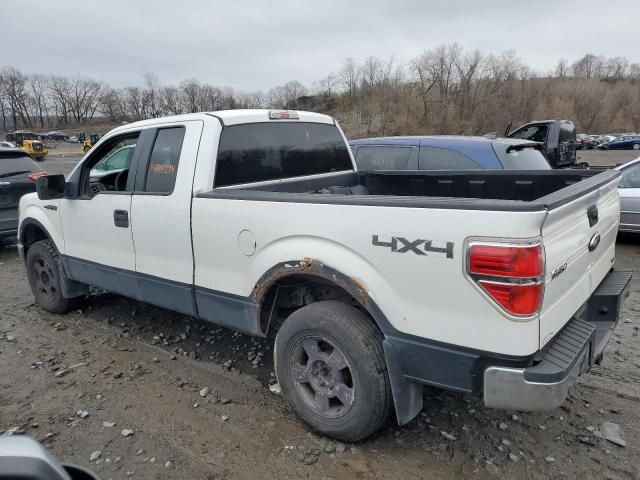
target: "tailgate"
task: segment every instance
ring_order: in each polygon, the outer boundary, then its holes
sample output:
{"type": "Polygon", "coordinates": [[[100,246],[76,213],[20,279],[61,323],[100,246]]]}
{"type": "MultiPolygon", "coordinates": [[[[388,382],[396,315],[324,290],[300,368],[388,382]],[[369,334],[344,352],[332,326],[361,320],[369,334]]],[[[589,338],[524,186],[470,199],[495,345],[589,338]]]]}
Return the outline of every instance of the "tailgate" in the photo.
{"type": "Polygon", "coordinates": [[[563,202],[550,206],[547,218],[542,227],[542,237],[545,253],[545,291],[540,317],[540,349],[545,345],[570,319],[589,298],[613,266],[615,258],[615,244],[618,226],[620,207],[617,185],[620,178],[607,173],[601,173],[607,181],[577,195],[570,196],[563,202]]]}

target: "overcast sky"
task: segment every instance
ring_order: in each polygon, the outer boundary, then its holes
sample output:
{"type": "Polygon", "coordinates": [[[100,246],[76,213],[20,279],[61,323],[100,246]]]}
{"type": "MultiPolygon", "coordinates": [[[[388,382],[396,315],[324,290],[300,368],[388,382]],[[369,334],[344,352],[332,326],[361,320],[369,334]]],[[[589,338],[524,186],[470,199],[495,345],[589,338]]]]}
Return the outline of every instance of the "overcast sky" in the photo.
{"type": "Polygon", "coordinates": [[[361,0],[265,0],[261,1],[149,0],[111,0],[100,2],[81,0],[2,0],[2,34],[4,44],[0,51],[0,66],[11,65],[27,73],[46,73],[89,76],[119,87],[141,83],[145,72],[155,72],[163,84],[178,83],[187,77],[221,86],[227,85],[241,91],[265,90],[289,80],[299,80],[307,86],[339,68],[346,56],[361,61],[369,55],[384,57],[394,55],[398,61],[406,62],[426,49],[445,43],[458,42],[467,50],[479,49],[487,53],[513,48],[528,65],[538,72],[551,71],[561,56],[573,60],[588,52],[608,56],[625,56],[640,63],[640,31],[637,0],[581,0],[509,0],[422,0],[371,1],[361,0]]]}

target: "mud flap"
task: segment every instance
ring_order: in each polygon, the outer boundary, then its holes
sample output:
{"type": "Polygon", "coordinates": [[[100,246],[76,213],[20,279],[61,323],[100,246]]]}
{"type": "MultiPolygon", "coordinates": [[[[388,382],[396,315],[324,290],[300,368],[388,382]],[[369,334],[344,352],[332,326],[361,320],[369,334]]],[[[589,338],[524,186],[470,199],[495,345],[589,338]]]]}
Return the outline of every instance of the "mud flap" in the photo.
{"type": "Polygon", "coordinates": [[[71,279],[68,275],[68,270],[66,267],[66,262],[64,262],[59,255],[56,258],[57,265],[60,276],[60,285],[62,292],[63,298],[73,298],[90,294],[89,286],[71,279]]]}
{"type": "Polygon", "coordinates": [[[423,385],[408,381],[404,376],[402,372],[398,355],[393,345],[385,339],[383,345],[386,363],[390,381],[395,410],[398,423],[401,426],[406,424],[418,415],[423,407],[423,385]]]}

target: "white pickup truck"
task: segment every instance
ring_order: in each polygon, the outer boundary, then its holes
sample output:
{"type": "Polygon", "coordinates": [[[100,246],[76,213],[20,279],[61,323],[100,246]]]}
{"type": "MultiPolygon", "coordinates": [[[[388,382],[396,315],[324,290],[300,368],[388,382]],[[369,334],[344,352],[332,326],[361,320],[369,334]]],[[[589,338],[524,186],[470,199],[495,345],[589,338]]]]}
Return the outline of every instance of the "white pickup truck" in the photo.
{"type": "Polygon", "coordinates": [[[577,376],[599,360],[616,323],[632,275],[613,269],[619,213],[618,171],[406,171],[358,173],[341,129],[331,117],[307,112],[237,110],[160,118],[120,126],[104,136],[67,177],[52,174],[38,180],[37,193],[24,196],[20,204],[19,240],[31,287],[40,307],[62,314],[92,285],[250,334],[275,336],[274,365],[284,395],[297,415],[315,430],[348,442],[363,439],[379,428],[394,408],[400,425],[410,421],[421,409],[423,384],[483,395],[486,406],[513,410],[541,410],[559,407],[577,376]]]}

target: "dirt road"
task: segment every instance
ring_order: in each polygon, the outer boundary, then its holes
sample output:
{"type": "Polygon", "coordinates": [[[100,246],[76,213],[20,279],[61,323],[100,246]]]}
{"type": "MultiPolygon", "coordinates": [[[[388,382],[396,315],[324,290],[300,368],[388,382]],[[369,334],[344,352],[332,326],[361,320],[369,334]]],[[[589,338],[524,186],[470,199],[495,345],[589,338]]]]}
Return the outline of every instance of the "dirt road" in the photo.
{"type": "MultiPolygon", "coordinates": [[[[0,251],[0,429],[8,433],[26,433],[44,442],[60,459],[92,467],[103,479],[148,478],[308,478],[363,479],[532,478],[631,479],[640,477],[640,346],[638,342],[638,316],[640,312],[640,275],[636,275],[619,326],[606,351],[604,364],[581,378],[562,407],[546,414],[485,410],[479,399],[426,388],[423,414],[402,429],[390,421],[380,433],[363,444],[345,445],[310,434],[293,416],[282,398],[270,392],[272,369],[270,340],[253,339],[213,325],[107,293],[95,293],[74,312],[64,316],[49,314],[35,306],[15,247],[0,251]],[[594,436],[592,432],[609,420],[622,427],[626,448],[594,436]]],[[[640,237],[619,238],[617,267],[640,272],[640,237]]]]}

